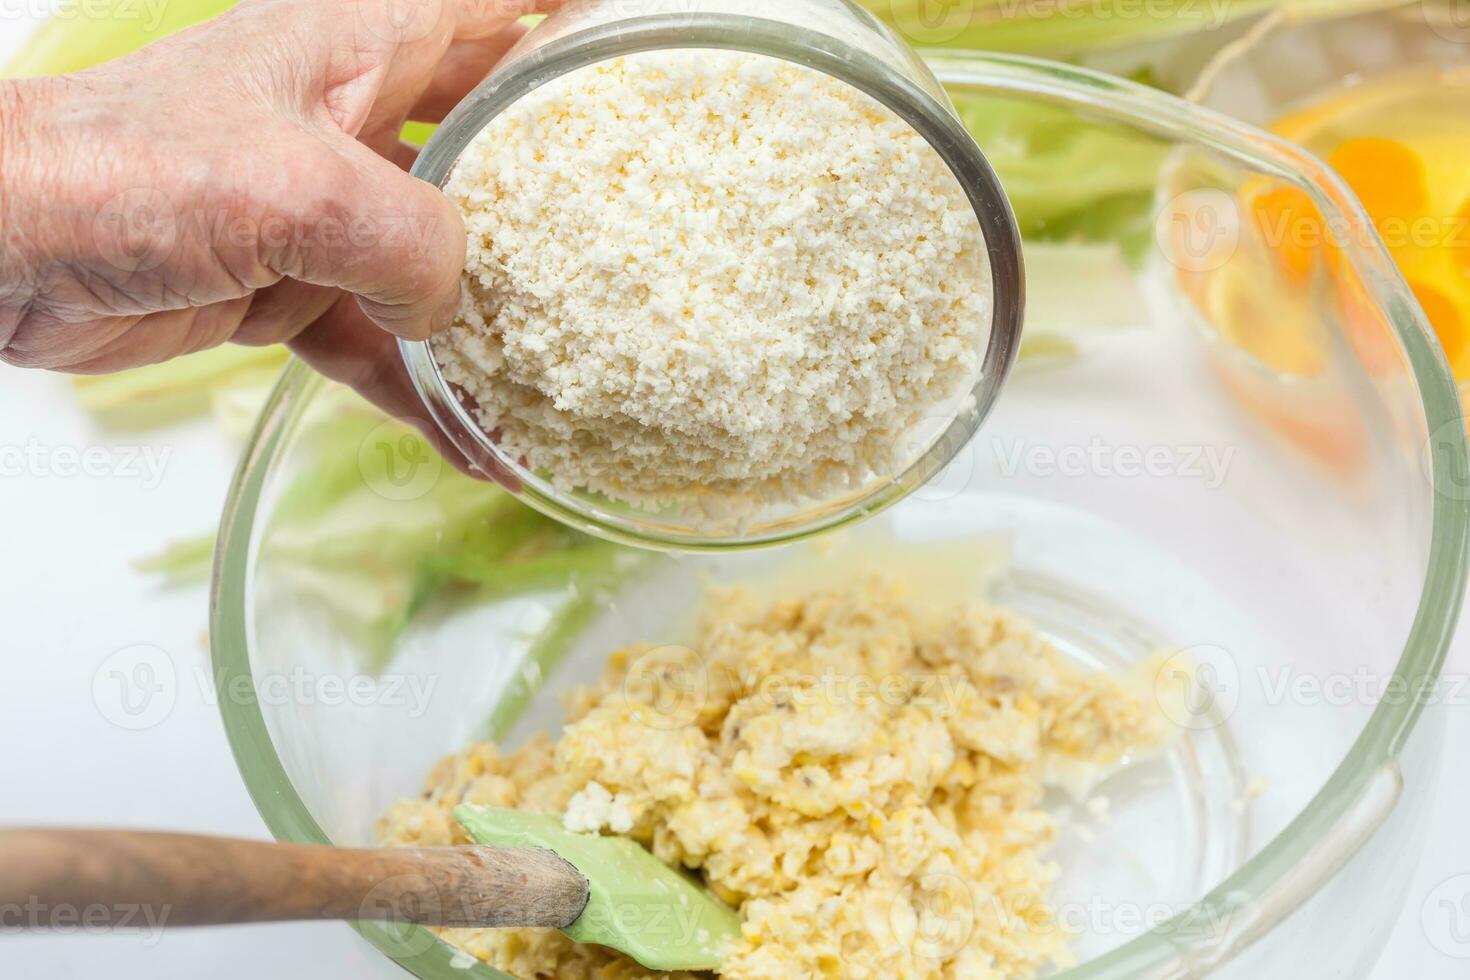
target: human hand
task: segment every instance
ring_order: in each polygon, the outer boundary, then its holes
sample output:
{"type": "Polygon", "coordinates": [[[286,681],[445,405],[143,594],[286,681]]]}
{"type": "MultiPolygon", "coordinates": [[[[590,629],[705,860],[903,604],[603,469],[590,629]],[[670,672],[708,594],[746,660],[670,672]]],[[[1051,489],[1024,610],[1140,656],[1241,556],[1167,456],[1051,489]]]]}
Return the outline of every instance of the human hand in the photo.
{"type": "Polygon", "coordinates": [[[93,374],[155,362],[229,341],[250,344],[289,343],[304,359],[402,415],[419,405],[395,352],[393,335],[421,339],[453,316],[466,240],[457,212],[437,190],[403,172],[416,153],[397,139],[405,119],[437,122],[521,36],[517,17],[554,5],[555,0],[244,0],[223,16],[86,73],[0,84],[0,361],[93,374]]]}

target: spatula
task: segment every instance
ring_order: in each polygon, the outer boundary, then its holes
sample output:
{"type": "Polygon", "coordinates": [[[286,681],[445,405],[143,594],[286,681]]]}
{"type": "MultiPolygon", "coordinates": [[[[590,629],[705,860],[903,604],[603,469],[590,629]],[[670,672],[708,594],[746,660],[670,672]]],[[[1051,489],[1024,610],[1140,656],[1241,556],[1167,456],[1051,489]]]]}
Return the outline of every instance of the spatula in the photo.
{"type": "Polygon", "coordinates": [[[562,929],[571,939],[618,948],[653,970],[709,970],[718,968],[740,931],[736,915],[685,876],[663,864],[632,840],[564,832],[557,817],[462,806],[458,813],[476,839],[496,845],[413,849],[350,849],[142,832],[75,830],[0,830],[0,908],[20,908],[23,926],[87,925],[94,928],[161,927],[311,920],[374,920],[447,927],[542,927],[562,929]]]}

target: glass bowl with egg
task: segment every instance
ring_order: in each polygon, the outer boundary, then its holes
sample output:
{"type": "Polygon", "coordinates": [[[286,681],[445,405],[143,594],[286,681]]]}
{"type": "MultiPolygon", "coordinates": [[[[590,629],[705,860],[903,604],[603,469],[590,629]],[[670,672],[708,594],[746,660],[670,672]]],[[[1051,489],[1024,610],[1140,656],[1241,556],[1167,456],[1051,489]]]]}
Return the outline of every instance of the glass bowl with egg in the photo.
{"type": "MultiPolygon", "coordinates": [[[[1270,130],[1318,155],[1337,171],[1360,199],[1443,347],[1463,396],[1470,391],[1470,175],[1462,163],[1470,152],[1470,123],[1463,109],[1470,94],[1470,32],[1454,3],[1427,2],[1325,21],[1277,10],[1213,59],[1187,94],[1193,101],[1270,130]]],[[[1308,283],[1343,293],[1342,304],[1369,319],[1350,276],[1339,274],[1337,244],[1345,232],[1329,226],[1308,200],[1288,189],[1261,184],[1246,191],[1239,201],[1260,273],[1244,288],[1245,266],[1213,276],[1213,285],[1197,293],[1200,324],[1215,337],[1219,369],[1233,378],[1253,408],[1268,418],[1288,406],[1280,425],[1306,451],[1329,461],[1351,437],[1337,408],[1329,359],[1321,353],[1334,339],[1296,311],[1308,283]],[[1262,319],[1229,298],[1247,292],[1278,313],[1262,319]]],[[[1375,348],[1376,327],[1350,333],[1382,384],[1403,378],[1390,353],[1375,348]]]]}

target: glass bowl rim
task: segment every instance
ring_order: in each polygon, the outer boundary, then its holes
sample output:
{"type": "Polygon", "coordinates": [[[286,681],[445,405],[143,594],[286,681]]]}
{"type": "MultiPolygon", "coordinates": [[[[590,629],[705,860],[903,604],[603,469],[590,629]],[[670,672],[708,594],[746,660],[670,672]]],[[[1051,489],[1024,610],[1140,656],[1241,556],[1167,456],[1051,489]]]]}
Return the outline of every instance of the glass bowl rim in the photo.
{"type": "MultiPolygon", "coordinates": [[[[613,57],[671,48],[749,51],[807,66],[851,84],[897,113],[937,150],[964,187],[984,234],[993,294],[991,324],[983,359],[970,394],[973,398],[902,472],[874,479],[867,488],[821,502],[811,521],[796,515],[749,530],[710,534],[658,526],[600,505],[579,495],[562,493],[508,456],[488,437],[443,377],[427,341],[399,340],[400,351],[414,386],[435,425],[471,459],[492,459],[519,480],[518,498],[542,513],[592,535],[636,547],[687,552],[745,550],[792,543],[869,517],[896,503],[944,469],[971,440],[995,404],[1019,350],[1025,295],[1019,228],[997,173],[949,106],[879,57],[812,29],[747,15],[692,12],[644,16],[580,30],[533,50],[486,79],[448,115],[421,152],[411,173],[441,187],[466,145],[489,121],[538,87],[578,69],[613,57]]],[[[858,10],[887,39],[893,36],[883,24],[858,10]]]]}
{"type": "MultiPolygon", "coordinates": [[[[1406,354],[1430,436],[1424,459],[1433,502],[1429,551],[1419,603],[1393,678],[1411,684],[1438,679],[1443,667],[1462,604],[1470,560],[1470,453],[1457,386],[1421,312],[1362,209],[1341,180],[1312,155],[1265,132],[1144,86],[1073,66],[1018,56],[940,50],[925,55],[944,83],[1026,95],[1119,121],[1166,138],[1198,141],[1307,189],[1326,217],[1347,221],[1354,234],[1346,248],[1347,257],[1384,310],[1406,354]]],[[[1424,712],[1423,698],[1382,701],[1324,786],[1278,835],[1200,901],[1109,952],[1062,973],[1055,980],[1129,980],[1180,975],[1169,968],[1187,954],[1193,964],[1222,962],[1252,944],[1324,885],[1367,838],[1356,835],[1346,842],[1334,831],[1354,819],[1353,806],[1382,787],[1385,770],[1397,777],[1396,758],[1424,712]],[[1230,927],[1223,938],[1189,940],[1170,924],[1200,912],[1226,914],[1230,927]],[[1322,860],[1321,847],[1336,839],[1341,860],[1322,860]],[[1268,920],[1248,913],[1257,902],[1268,920]],[[1304,884],[1296,869],[1311,868],[1304,884]]],[[[214,678],[221,690],[244,690],[249,696],[219,699],[223,723],[245,785],[271,833],[279,840],[331,844],[290,781],[268,731],[254,691],[246,604],[258,503],[274,464],[321,379],[298,361],[286,369],[265,406],[234,478],[222,517],[212,579],[210,641],[214,678]]],[[[379,949],[417,976],[433,980],[502,975],[479,964],[469,973],[452,963],[452,950],[425,930],[394,931],[376,923],[355,925],[379,949]]]]}

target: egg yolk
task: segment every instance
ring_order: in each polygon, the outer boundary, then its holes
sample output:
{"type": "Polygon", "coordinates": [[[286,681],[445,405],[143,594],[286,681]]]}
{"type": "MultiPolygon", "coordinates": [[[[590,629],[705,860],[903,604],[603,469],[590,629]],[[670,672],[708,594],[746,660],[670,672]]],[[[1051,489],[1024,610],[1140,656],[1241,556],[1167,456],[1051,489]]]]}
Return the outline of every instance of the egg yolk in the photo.
{"type": "Polygon", "coordinates": [[[1377,137],[1362,137],[1348,140],[1339,145],[1329,157],[1329,164],[1350,184],[1375,222],[1382,222],[1391,218],[1405,218],[1423,213],[1428,208],[1429,198],[1424,162],[1411,149],[1398,141],[1377,137]]]}

